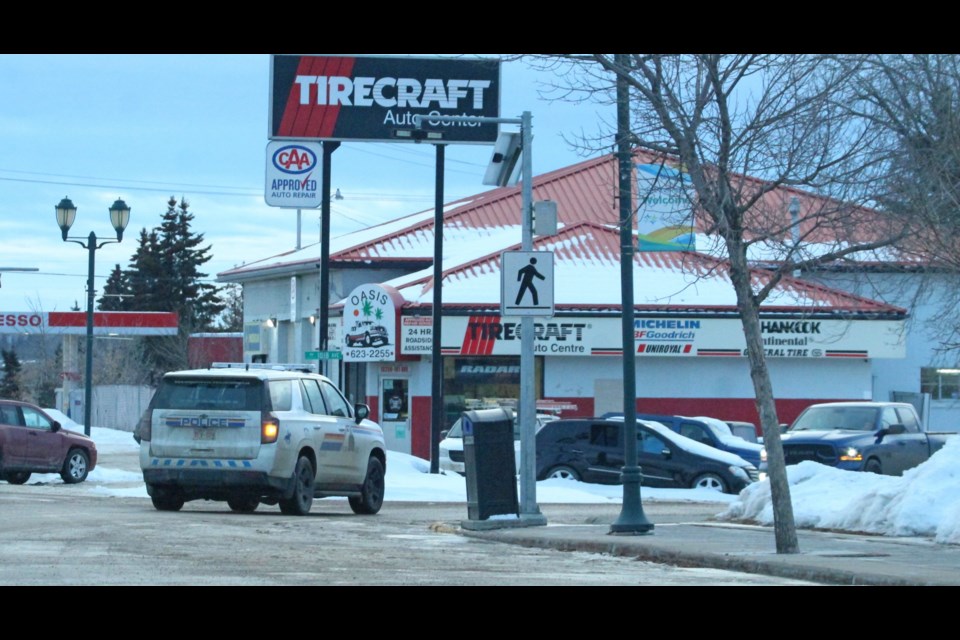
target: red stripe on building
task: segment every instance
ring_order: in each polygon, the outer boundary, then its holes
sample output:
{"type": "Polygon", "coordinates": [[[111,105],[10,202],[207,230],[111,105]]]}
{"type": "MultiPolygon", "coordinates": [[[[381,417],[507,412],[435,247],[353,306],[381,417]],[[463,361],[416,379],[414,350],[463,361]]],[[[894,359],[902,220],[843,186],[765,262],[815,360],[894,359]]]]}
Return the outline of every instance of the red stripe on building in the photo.
{"type": "MultiPolygon", "coordinates": [[[[110,328],[132,327],[147,328],[178,328],[178,317],[176,313],[168,312],[94,312],[94,326],[110,328]]],[[[49,327],[86,327],[86,312],[49,312],[47,323],[49,327]]]]}

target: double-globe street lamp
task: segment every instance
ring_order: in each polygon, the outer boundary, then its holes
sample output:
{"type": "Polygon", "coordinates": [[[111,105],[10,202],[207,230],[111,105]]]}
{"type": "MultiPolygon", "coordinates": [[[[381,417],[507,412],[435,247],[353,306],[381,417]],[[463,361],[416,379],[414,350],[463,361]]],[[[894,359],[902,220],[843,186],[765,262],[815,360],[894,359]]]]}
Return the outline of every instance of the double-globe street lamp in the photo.
{"type": "Polygon", "coordinates": [[[123,200],[117,199],[109,209],[111,223],[116,232],[116,240],[106,240],[100,241],[92,230],[86,239],[68,237],[68,233],[75,220],[77,209],[70,199],[66,197],[55,206],[57,224],[61,228],[63,242],[75,242],[88,250],[87,308],[86,329],[84,427],[84,435],[91,436],[93,348],[94,306],[95,290],[94,281],[95,251],[108,243],[121,243],[124,229],[129,225],[130,209],[123,200]]]}

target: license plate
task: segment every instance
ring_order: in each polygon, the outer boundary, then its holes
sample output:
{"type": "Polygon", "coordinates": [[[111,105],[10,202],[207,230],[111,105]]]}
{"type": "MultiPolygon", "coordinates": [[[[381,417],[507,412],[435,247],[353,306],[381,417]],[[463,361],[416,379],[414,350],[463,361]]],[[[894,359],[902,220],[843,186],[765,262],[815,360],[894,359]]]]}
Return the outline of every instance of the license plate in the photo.
{"type": "Polygon", "coordinates": [[[194,429],[193,440],[216,440],[216,431],[213,429],[194,429]]]}

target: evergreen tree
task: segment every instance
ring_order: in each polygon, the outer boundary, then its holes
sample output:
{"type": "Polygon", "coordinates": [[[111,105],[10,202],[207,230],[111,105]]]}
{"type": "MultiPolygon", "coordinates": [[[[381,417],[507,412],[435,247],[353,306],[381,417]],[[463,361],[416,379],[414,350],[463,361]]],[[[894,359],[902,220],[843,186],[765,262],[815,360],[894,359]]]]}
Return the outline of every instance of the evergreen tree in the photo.
{"type": "Polygon", "coordinates": [[[20,381],[21,363],[15,351],[3,349],[1,352],[4,370],[4,376],[0,383],[0,397],[7,399],[22,400],[22,391],[20,387],[20,381]]]}
{"type": "Polygon", "coordinates": [[[224,310],[219,317],[219,328],[227,332],[241,332],[243,329],[243,294],[242,287],[236,284],[232,284],[225,287],[221,299],[225,306],[224,310]]]}
{"type": "Polygon", "coordinates": [[[127,310],[140,311],[174,311],[174,303],[168,281],[160,257],[160,241],[156,230],[148,232],[144,227],[140,233],[137,250],[131,258],[129,270],[125,273],[128,288],[132,296],[127,310]]]}
{"type": "Polygon", "coordinates": [[[172,369],[184,368],[187,364],[187,338],[191,332],[210,330],[227,304],[221,300],[218,287],[204,281],[208,275],[200,270],[211,258],[211,245],[203,246],[203,234],[193,233],[191,226],[194,217],[185,198],[178,201],[172,195],[167,202],[167,211],[162,214],[160,225],[149,231],[145,228],[141,230],[136,251],[131,258],[129,268],[119,273],[114,269],[104,293],[125,293],[132,297],[119,299],[101,298],[101,309],[115,308],[133,311],[161,311],[178,313],[179,328],[177,337],[144,338],[144,360],[155,376],[172,369]]]}
{"type": "Polygon", "coordinates": [[[120,265],[116,264],[107,281],[104,287],[103,294],[98,303],[98,309],[102,311],[125,311],[129,310],[126,301],[130,296],[127,273],[120,269],[120,265]]]}
{"type": "Polygon", "coordinates": [[[183,197],[178,204],[172,196],[168,202],[168,210],[163,216],[159,237],[160,263],[169,281],[166,287],[170,292],[171,300],[176,302],[181,325],[191,331],[201,331],[211,328],[216,318],[226,306],[220,299],[218,287],[203,281],[209,275],[200,271],[200,267],[211,259],[211,245],[202,246],[204,234],[196,234],[190,229],[194,216],[188,212],[189,204],[183,197]]]}

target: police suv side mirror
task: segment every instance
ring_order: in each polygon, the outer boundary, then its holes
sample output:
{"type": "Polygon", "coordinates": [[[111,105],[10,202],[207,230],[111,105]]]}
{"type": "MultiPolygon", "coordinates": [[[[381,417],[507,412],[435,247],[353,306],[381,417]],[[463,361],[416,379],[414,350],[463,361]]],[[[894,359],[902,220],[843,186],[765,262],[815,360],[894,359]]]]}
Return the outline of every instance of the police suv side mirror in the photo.
{"type": "Polygon", "coordinates": [[[363,420],[367,418],[370,414],[370,410],[368,405],[362,403],[358,403],[354,405],[355,413],[355,422],[358,424],[363,420]]]}

